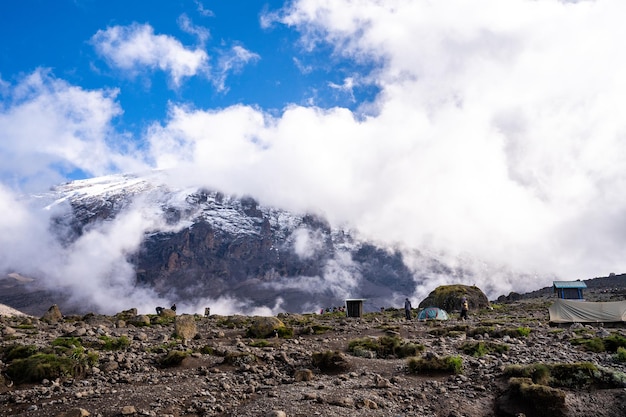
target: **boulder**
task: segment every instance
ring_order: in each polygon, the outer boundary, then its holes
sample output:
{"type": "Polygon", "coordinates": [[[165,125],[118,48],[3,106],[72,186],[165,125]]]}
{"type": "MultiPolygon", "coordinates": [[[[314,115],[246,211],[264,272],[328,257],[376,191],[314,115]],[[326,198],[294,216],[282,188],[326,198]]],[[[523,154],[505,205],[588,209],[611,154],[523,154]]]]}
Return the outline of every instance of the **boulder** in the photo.
{"type": "Polygon", "coordinates": [[[195,320],[195,316],[185,314],[180,316],[176,317],[175,324],[175,335],[185,340],[191,340],[195,337],[197,333],[197,329],[195,320]]]}
{"type": "Polygon", "coordinates": [[[132,309],[125,310],[116,314],[115,317],[122,320],[128,321],[136,316],[137,316],[138,313],[136,308],[130,308],[132,309]]]}
{"type": "Polygon", "coordinates": [[[248,336],[255,338],[265,338],[274,336],[278,336],[282,329],[286,328],[285,324],[279,319],[275,317],[254,317],[248,330],[248,336]]]}
{"type": "Polygon", "coordinates": [[[55,323],[61,320],[62,320],[62,315],[59,308],[56,304],[53,304],[46,312],[42,317],[42,320],[51,323],[55,323]]]}
{"type": "Polygon", "coordinates": [[[433,306],[438,307],[448,312],[456,311],[460,310],[463,297],[467,298],[470,310],[488,307],[489,301],[486,295],[478,287],[457,284],[453,285],[448,285],[440,286],[430,293],[427,298],[420,302],[419,308],[424,308],[433,306]]]}
{"type": "Polygon", "coordinates": [[[162,309],[159,315],[159,316],[165,318],[171,318],[176,317],[176,313],[174,310],[165,308],[167,309],[162,309]]]}
{"type": "Polygon", "coordinates": [[[151,324],[150,318],[146,315],[138,315],[128,320],[128,323],[133,325],[137,327],[148,326],[151,324]]]}

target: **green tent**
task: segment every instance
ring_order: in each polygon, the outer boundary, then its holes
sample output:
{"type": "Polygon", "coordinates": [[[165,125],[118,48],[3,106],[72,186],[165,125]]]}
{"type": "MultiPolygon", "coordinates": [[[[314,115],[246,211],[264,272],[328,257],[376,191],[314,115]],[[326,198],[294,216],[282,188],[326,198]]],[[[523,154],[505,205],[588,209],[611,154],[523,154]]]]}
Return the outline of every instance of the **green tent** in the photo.
{"type": "Polygon", "coordinates": [[[422,321],[425,320],[448,320],[449,318],[448,313],[444,310],[437,307],[426,307],[418,313],[418,320],[422,321]]]}

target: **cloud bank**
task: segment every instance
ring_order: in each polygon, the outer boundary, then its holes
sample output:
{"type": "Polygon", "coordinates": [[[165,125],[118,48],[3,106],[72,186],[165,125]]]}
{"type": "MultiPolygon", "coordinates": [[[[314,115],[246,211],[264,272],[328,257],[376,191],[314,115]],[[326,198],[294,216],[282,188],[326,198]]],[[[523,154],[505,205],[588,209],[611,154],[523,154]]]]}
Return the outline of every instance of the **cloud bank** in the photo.
{"type": "MultiPolygon", "coordinates": [[[[626,243],[626,171],[626,126],[620,106],[626,93],[623,73],[626,58],[620,53],[626,29],[621,19],[626,9],[622,1],[602,0],[585,2],[494,0],[433,2],[417,0],[339,2],[328,0],[300,0],[261,18],[266,26],[283,25],[299,33],[303,51],[330,46],[335,57],[369,65],[370,71],[345,80],[344,89],[356,81],[379,87],[379,94],[353,111],[339,107],[329,109],[291,104],[278,113],[243,104],[217,109],[196,108],[188,103],[172,103],[167,119],[152,121],[137,149],[112,124],[122,111],[113,91],[84,89],[35,71],[20,84],[3,87],[12,98],[3,102],[0,114],[0,129],[4,207],[21,205],[13,191],[16,184],[58,179],[75,168],[93,175],[144,167],[173,170],[175,183],[199,185],[254,195],[264,203],[300,211],[309,210],[325,215],[333,224],[356,227],[363,235],[392,246],[416,249],[449,260],[466,260],[478,271],[476,284],[498,291],[527,290],[550,284],[553,275],[563,279],[581,279],[626,271],[623,249],[626,243]],[[516,283],[507,271],[523,272],[539,278],[516,283]],[[480,259],[498,267],[481,269],[480,259]]],[[[110,65],[132,74],[145,68],[166,70],[175,86],[208,70],[209,58],[205,50],[187,48],[170,36],[156,35],[148,24],[100,30],[91,41],[110,65]]],[[[225,72],[264,57],[236,47],[221,62],[225,72]]],[[[12,220],[3,224],[3,232],[23,224],[12,220]]],[[[216,89],[227,90],[225,78],[217,78],[216,89]]],[[[443,283],[455,277],[434,277],[432,282],[443,283]]],[[[140,235],[149,226],[141,224],[134,236],[140,235]]],[[[118,254],[131,249],[132,245],[117,247],[118,254]]],[[[15,243],[4,240],[2,252],[15,243]]],[[[419,287],[420,296],[433,288],[419,287]]]]}

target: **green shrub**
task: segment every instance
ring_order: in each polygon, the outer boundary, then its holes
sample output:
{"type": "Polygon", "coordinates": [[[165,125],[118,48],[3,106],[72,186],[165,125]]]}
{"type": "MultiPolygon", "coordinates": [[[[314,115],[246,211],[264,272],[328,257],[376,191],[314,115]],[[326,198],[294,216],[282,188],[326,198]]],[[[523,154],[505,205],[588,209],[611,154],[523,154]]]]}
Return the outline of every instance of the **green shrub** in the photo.
{"type": "Polygon", "coordinates": [[[37,346],[31,345],[11,345],[4,348],[2,354],[3,360],[6,362],[10,362],[16,359],[23,359],[33,355],[38,352],[37,346]]]}
{"type": "Polygon", "coordinates": [[[551,385],[559,387],[581,388],[593,385],[596,380],[595,378],[595,374],[598,370],[597,366],[591,363],[585,362],[580,363],[566,364],[554,364],[550,366],[551,380],[551,385]]]}
{"type": "Polygon", "coordinates": [[[333,329],[333,327],[332,326],[320,325],[315,325],[311,326],[312,333],[316,335],[323,334],[333,329]]]}
{"type": "Polygon", "coordinates": [[[562,363],[552,364],[544,364],[538,363],[526,365],[510,365],[504,368],[504,376],[532,379],[533,383],[555,387],[580,388],[586,388],[593,386],[605,385],[610,382],[611,376],[604,375],[595,364],[586,362],[567,364],[562,363]]]}
{"type": "Polygon", "coordinates": [[[406,342],[401,338],[397,336],[382,336],[377,338],[368,337],[355,339],[351,340],[348,344],[348,351],[356,356],[367,356],[363,352],[372,352],[376,354],[370,357],[387,358],[393,356],[400,358],[411,356],[415,356],[419,352],[425,350],[423,345],[406,342]]]}
{"type": "Polygon", "coordinates": [[[616,353],[616,360],[620,362],[626,362],[626,348],[622,347],[618,347],[616,353]]]}
{"type": "Polygon", "coordinates": [[[126,348],[130,346],[131,342],[128,337],[123,335],[117,338],[113,337],[105,336],[100,336],[99,338],[101,342],[101,347],[103,350],[112,351],[121,350],[126,348]]]}
{"type": "Polygon", "coordinates": [[[405,343],[401,345],[397,348],[396,355],[399,358],[411,357],[415,356],[419,353],[423,352],[425,350],[425,346],[420,344],[410,343],[405,343]]]}
{"type": "Polygon", "coordinates": [[[190,353],[186,351],[175,350],[171,350],[162,358],[161,358],[159,362],[161,366],[166,367],[172,367],[179,366],[182,362],[190,353]]]}
{"type": "Polygon", "coordinates": [[[257,347],[261,348],[271,346],[273,346],[273,344],[264,339],[260,339],[260,340],[251,341],[248,345],[252,347],[257,347]]]}
{"type": "Polygon", "coordinates": [[[579,338],[571,339],[570,341],[573,345],[577,345],[581,346],[585,350],[598,353],[600,352],[604,352],[606,349],[603,339],[599,337],[593,338],[579,338]]]}
{"type": "Polygon", "coordinates": [[[343,372],[349,370],[351,367],[351,365],[347,358],[341,352],[328,350],[323,352],[316,352],[312,354],[312,364],[316,367],[325,372],[343,372]]]}
{"type": "Polygon", "coordinates": [[[622,336],[618,334],[613,334],[603,339],[606,349],[606,351],[611,352],[617,352],[618,348],[626,348],[626,337],[622,336]]]}
{"type": "Polygon", "coordinates": [[[551,417],[564,416],[565,408],[565,399],[566,395],[564,391],[544,385],[536,384],[529,378],[518,377],[514,377],[509,380],[509,386],[512,396],[517,398],[530,410],[529,414],[540,417],[551,417]]]}
{"type": "Polygon", "coordinates": [[[409,372],[414,373],[447,373],[460,374],[462,371],[462,358],[458,356],[451,356],[439,357],[435,355],[429,355],[425,357],[414,357],[409,359],[407,363],[409,372]]]}
{"type": "Polygon", "coordinates": [[[82,346],[82,341],[80,338],[72,337],[60,337],[55,339],[50,343],[54,347],[58,347],[71,348],[78,347],[82,346]]]}
{"type": "Polygon", "coordinates": [[[527,327],[519,327],[515,330],[517,331],[517,335],[521,337],[528,337],[531,332],[531,328],[527,327]]]}
{"type": "Polygon", "coordinates": [[[228,352],[224,357],[223,363],[235,366],[239,366],[253,364],[259,361],[258,360],[257,356],[251,353],[245,352],[228,352]]]}
{"type": "Polygon", "coordinates": [[[289,339],[293,338],[293,328],[289,327],[279,327],[277,330],[277,334],[279,338],[289,339]]]}
{"type": "Polygon", "coordinates": [[[17,383],[39,382],[43,379],[52,379],[68,377],[81,377],[89,367],[97,363],[98,358],[97,354],[85,352],[84,347],[78,347],[73,349],[68,349],[67,354],[43,353],[36,353],[25,358],[17,359],[13,360],[7,368],[6,373],[17,383]]]}
{"type": "Polygon", "coordinates": [[[490,342],[480,341],[482,342],[466,342],[458,348],[464,353],[476,357],[480,357],[486,354],[501,353],[508,351],[508,347],[507,345],[490,342]]]}

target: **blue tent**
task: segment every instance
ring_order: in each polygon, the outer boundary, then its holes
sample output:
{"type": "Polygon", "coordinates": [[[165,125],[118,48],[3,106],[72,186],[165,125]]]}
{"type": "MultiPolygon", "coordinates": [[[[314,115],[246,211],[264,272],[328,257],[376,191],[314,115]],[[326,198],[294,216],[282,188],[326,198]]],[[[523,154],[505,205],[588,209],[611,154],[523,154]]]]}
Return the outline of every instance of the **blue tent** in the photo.
{"type": "Polygon", "coordinates": [[[449,317],[446,311],[441,309],[437,307],[426,307],[418,313],[418,320],[422,321],[423,320],[448,320],[449,317]]]}

